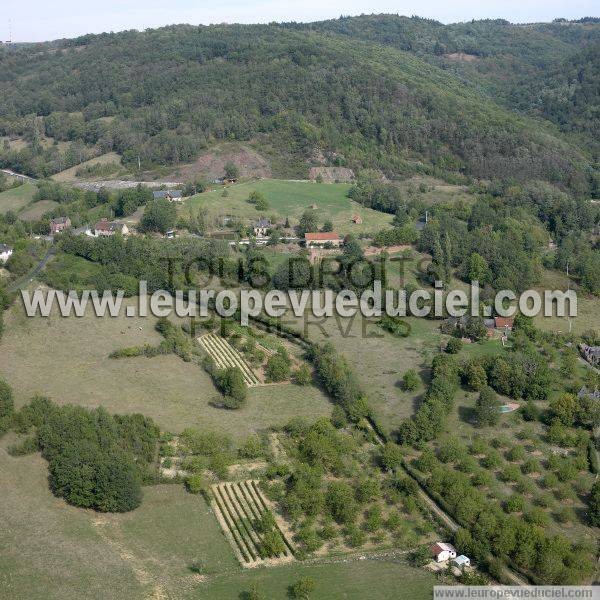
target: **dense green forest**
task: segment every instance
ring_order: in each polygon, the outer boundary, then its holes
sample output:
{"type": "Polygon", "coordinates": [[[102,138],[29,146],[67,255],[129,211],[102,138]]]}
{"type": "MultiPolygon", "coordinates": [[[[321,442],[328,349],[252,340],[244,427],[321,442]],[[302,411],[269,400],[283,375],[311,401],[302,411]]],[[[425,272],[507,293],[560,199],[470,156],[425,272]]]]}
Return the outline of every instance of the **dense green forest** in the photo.
{"type": "Polygon", "coordinates": [[[464,83],[509,107],[539,118],[547,119],[564,131],[581,134],[576,140],[589,147],[597,158],[599,150],[598,139],[600,121],[597,109],[600,90],[600,19],[589,18],[570,22],[560,20],[550,23],[515,25],[503,20],[487,20],[445,25],[431,20],[390,15],[370,15],[311,24],[307,26],[310,30],[330,32],[394,47],[417,55],[425,60],[457,75],[464,83]]]}
{"type": "Polygon", "coordinates": [[[6,141],[0,153],[0,164],[38,176],[46,176],[101,152],[118,151],[125,165],[146,167],[192,161],[201,150],[220,140],[252,141],[260,149],[285,157],[285,174],[305,175],[317,151],[322,151],[332,165],[377,168],[393,179],[420,172],[452,177],[543,179],[581,194],[598,193],[594,163],[597,86],[598,25],[592,22],[520,27],[497,21],[447,26],[422,19],[372,15],[313,24],[176,26],[142,32],[94,35],[48,44],[23,46],[0,53],[0,135],[26,138],[29,146],[15,150],[6,141]],[[478,60],[463,63],[443,58],[455,52],[468,53],[478,60]],[[39,142],[45,136],[71,144],[66,151],[39,142]]]}

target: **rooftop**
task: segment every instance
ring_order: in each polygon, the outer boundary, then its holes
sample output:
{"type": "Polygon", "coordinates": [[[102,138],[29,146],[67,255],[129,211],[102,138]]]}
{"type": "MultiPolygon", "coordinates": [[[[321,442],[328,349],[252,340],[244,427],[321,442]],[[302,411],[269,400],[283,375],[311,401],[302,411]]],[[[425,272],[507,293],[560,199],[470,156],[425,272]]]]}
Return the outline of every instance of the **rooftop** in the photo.
{"type": "Polygon", "coordinates": [[[305,241],[338,241],[341,239],[338,233],[332,232],[319,232],[315,233],[305,233],[305,241]]]}
{"type": "Polygon", "coordinates": [[[103,219],[95,224],[95,230],[106,231],[110,231],[119,229],[123,226],[121,223],[114,221],[110,222],[106,219],[103,219]]]}
{"type": "Polygon", "coordinates": [[[499,316],[495,316],[497,317],[494,317],[496,328],[506,328],[504,327],[512,328],[514,323],[514,319],[512,318],[503,317],[499,316]]]}
{"type": "Polygon", "coordinates": [[[431,546],[431,552],[435,555],[437,555],[444,551],[452,552],[456,553],[456,549],[450,544],[442,542],[437,542],[431,546]]]}
{"type": "Polygon", "coordinates": [[[178,198],[182,197],[182,190],[161,190],[159,191],[154,191],[153,194],[154,199],[166,198],[167,197],[178,198]]]}

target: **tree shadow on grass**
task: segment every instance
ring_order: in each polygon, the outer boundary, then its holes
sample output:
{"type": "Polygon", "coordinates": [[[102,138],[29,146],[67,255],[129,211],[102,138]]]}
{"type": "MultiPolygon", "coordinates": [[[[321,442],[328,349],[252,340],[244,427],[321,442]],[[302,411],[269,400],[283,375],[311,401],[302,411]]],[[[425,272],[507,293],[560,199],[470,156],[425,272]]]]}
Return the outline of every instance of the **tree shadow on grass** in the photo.
{"type": "Polygon", "coordinates": [[[473,407],[467,406],[458,406],[458,413],[460,420],[464,422],[469,424],[474,425],[476,421],[475,416],[475,411],[473,407]]]}

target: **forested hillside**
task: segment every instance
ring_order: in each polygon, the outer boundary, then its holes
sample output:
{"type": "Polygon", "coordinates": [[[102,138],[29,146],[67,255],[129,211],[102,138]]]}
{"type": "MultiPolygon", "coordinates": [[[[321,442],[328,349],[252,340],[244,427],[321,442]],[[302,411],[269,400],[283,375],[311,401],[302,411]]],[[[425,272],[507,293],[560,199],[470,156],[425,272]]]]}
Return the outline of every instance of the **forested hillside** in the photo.
{"type": "MultiPolygon", "coordinates": [[[[425,20],[383,16],[339,20],[312,25],[176,26],[155,30],[91,36],[49,44],[20,47],[0,54],[0,135],[7,136],[0,152],[0,164],[37,176],[47,176],[103,152],[118,151],[125,165],[149,169],[193,160],[201,150],[221,140],[249,141],[265,153],[285,157],[286,170],[275,174],[305,176],[319,154],[328,164],[353,168],[377,167],[391,178],[402,178],[419,171],[445,177],[542,179],[582,194],[597,193],[590,149],[559,131],[580,130],[590,111],[579,103],[595,91],[585,76],[578,90],[571,90],[568,73],[558,63],[571,55],[564,50],[578,46],[580,52],[595,39],[599,30],[594,23],[576,26],[583,31],[576,42],[542,27],[520,28],[496,21],[449,27],[425,20]],[[491,91],[505,78],[511,59],[502,53],[514,47],[527,49],[525,59],[514,62],[507,93],[529,72],[554,68],[565,81],[548,90],[544,115],[518,113],[506,98],[495,98],[491,91]],[[472,53],[498,65],[496,74],[475,72],[465,86],[469,71],[443,65],[444,55],[455,52],[472,53]],[[563,85],[573,92],[567,101],[558,93],[563,85]],[[25,139],[27,145],[16,147],[7,138],[25,139]],[[45,135],[54,140],[52,145],[40,143],[45,135]]],[[[590,77],[596,67],[591,58],[590,77]]]]}
{"type": "Polygon", "coordinates": [[[319,31],[326,31],[393,47],[412,53],[460,77],[464,83],[509,107],[539,118],[544,118],[559,126],[562,131],[582,134],[577,140],[590,148],[597,158],[600,149],[598,145],[600,89],[600,19],[589,18],[574,22],[559,20],[552,23],[517,25],[501,20],[488,20],[446,25],[430,20],[389,15],[372,15],[297,26],[319,31]]]}

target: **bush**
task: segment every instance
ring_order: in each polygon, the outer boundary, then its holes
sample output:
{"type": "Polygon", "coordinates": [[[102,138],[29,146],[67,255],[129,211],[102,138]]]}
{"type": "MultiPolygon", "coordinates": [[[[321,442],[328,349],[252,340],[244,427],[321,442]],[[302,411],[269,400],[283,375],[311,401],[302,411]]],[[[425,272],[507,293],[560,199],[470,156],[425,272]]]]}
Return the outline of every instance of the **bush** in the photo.
{"type": "Polygon", "coordinates": [[[554,515],[555,519],[560,523],[564,524],[567,523],[574,523],[577,519],[576,514],[572,507],[566,506],[562,506],[554,515]]]}
{"type": "Polygon", "coordinates": [[[362,546],[366,541],[366,536],[364,532],[354,524],[349,524],[344,531],[346,542],[350,547],[355,548],[362,546]]]}
{"type": "Polygon", "coordinates": [[[524,518],[526,522],[530,523],[537,526],[544,527],[548,526],[550,522],[550,517],[545,511],[540,508],[533,508],[524,514],[524,518]]]}
{"type": "Polygon", "coordinates": [[[286,547],[281,535],[278,530],[273,529],[264,534],[261,541],[259,550],[262,557],[273,557],[285,553],[286,547]]]}
{"type": "Polygon", "coordinates": [[[378,506],[374,506],[367,511],[364,523],[364,527],[366,531],[373,533],[377,531],[381,528],[383,524],[383,520],[381,512],[381,508],[378,506]]]}
{"type": "Polygon", "coordinates": [[[309,577],[303,577],[290,586],[289,590],[289,594],[292,599],[297,600],[309,600],[311,594],[314,590],[315,586],[315,583],[313,579],[309,577]]]}
{"type": "Polygon", "coordinates": [[[559,482],[558,477],[553,473],[548,473],[542,478],[541,483],[544,488],[549,489],[553,488],[557,486],[559,482]]]}
{"type": "Polygon", "coordinates": [[[280,354],[276,354],[269,358],[266,365],[266,375],[269,380],[275,382],[284,381],[290,377],[290,361],[280,354]]]}
{"type": "Polygon", "coordinates": [[[481,461],[483,466],[488,469],[495,469],[501,466],[503,462],[502,457],[498,451],[491,448],[486,455],[481,461]]]}
{"type": "Polygon", "coordinates": [[[525,501],[523,497],[519,495],[513,495],[506,500],[504,504],[505,509],[507,513],[521,512],[525,509],[525,501]]]}
{"type": "Polygon", "coordinates": [[[524,474],[539,473],[542,468],[539,460],[534,457],[529,457],[531,458],[526,459],[524,463],[522,464],[521,469],[524,474]]]}
{"type": "Polygon", "coordinates": [[[421,567],[427,564],[431,561],[431,554],[429,546],[420,546],[409,554],[408,558],[411,565],[417,567],[421,567]]]}
{"type": "Polygon", "coordinates": [[[521,494],[525,494],[530,495],[534,493],[536,488],[534,482],[530,479],[525,477],[521,477],[516,481],[515,490],[521,494]]]}
{"type": "Polygon", "coordinates": [[[507,482],[513,482],[518,481],[521,476],[521,472],[518,465],[506,465],[502,471],[501,476],[502,481],[507,482]]]}
{"type": "Polygon", "coordinates": [[[449,354],[457,354],[461,349],[463,344],[461,340],[455,337],[451,337],[448,341],[445,350],[449,354]]]}
{"type": "Polygon", "coordinates": [[[353,523],[356,518],[358,510],[358,506],[354,498],[354,493],[352,489],[346,482],[335,481],[329,484],[325,497],[325,501],[331,515],[337,522],[346,524],[353,523]]]}
{"type": "Polygon", "coordinates": [[[473,475],[472,482],[474,486],[481,487],[489,487],[493,482],[493,478],[492,474],[488,471],[483,469],[478,471],[473,475]]]}
{"type": "Polygon", "coordinates": [[[239,448],[238,453],[241,458],[254,459],[264,455],[265,448],[263,442],[260,437],[256,436],[249,436],[246,440],[243,445],[239,448]]]}
{"type": "Polygon", "coordinates": [[[499,411],[500,403],[497,398],[496,393],[489,387],[487,386],[482,389],[476,402],[475,411],[477,425],[481,427],[494,425],[498,423],[500,416],[499,411]]]}
{"type": "Polygon", "coordinates": [[[509,450],[507,454],[507,459],[512,462],[518,462],[524,460],[526,455],[525,449],[521,445],[516,445],[509,450]]]}
{"type": "Polygon", "coordinates": [[[36,436],[29,436],[23,440],[19,444],[11,445],[8,449],[8,453],[12,456],[23,456],[31,454],[39,450],[39,446],[38,441],[36,436]]]}
{"type": "Polygon", "coordinates": [[[189,492],[193,494],[197,494],[201,493],[204,489],[204,483],[203,478],[201,474],[194,474],[187,477],[185,482],[186,488],[189,492]]]}
{"type": "Polygon", "coordinates": [[[341,406],[335,405],[332,411],[331,422],[335,428],[339,429],[348,426],[348,421],[346,413],[341,406]]]}
{"type": "Polygon", "coordinates": [[[383,468],[389,470],[396,470],[401,466],[403,457],[401,447],[392,442],[388,442],[381,448],[380,461],[383,468]]]}
{"type": "Polygon", "coordinates": [[[314,529],[307,524],[304,524],[300,529],[296,535],[296,540],[303,545],[307,552],[314,552],[320,548],[323,544],[322,538],[318,535],[314,529]]]}
{"type": "Polygon", "coordinates": [[[309,385],[312,381],[312,377],[310,369],[307,364],[303,364],[294,372],[294,381],[297,385],[304,386],[309,385]]]}
{"type": "Polygon", "coordinates": [[[413,369],[409,369],[404,375],[402,380],[403,388],[407,391],[412,392],[419,388],[421,384],[421,380],[417,372],[413,369]]]}
{"type": "Polygon", "coordinates": [[[0,418],[13,416],[14,410],[14,404],[12,396],[12,389],[4,379],[0,378],[0,418]]]}
{"type": "Polygon", "coordinates": [[[217,372],[215,377],[217,385],[225,397],[224,401],[225,407],[234,409],[241,407],[246,400],[247,392],[247,387],[241,371],[238,367],[228,367],[217,372]]]}
{"type": "Polygon", "coordinates": [[[356,487],[356,491],[355,493],[356,499],[361,505],[374,500],[379,496],[381,489],[379,482],[375,479],[370,478],[361,480],[356,487]]]}
{"type": "Polygon", "coordinates": [[[591,525],[596,527],[600,526],[600,480],[597,480],[593,485],[591,490],[589,504],[588,518],[591,525]]]}

